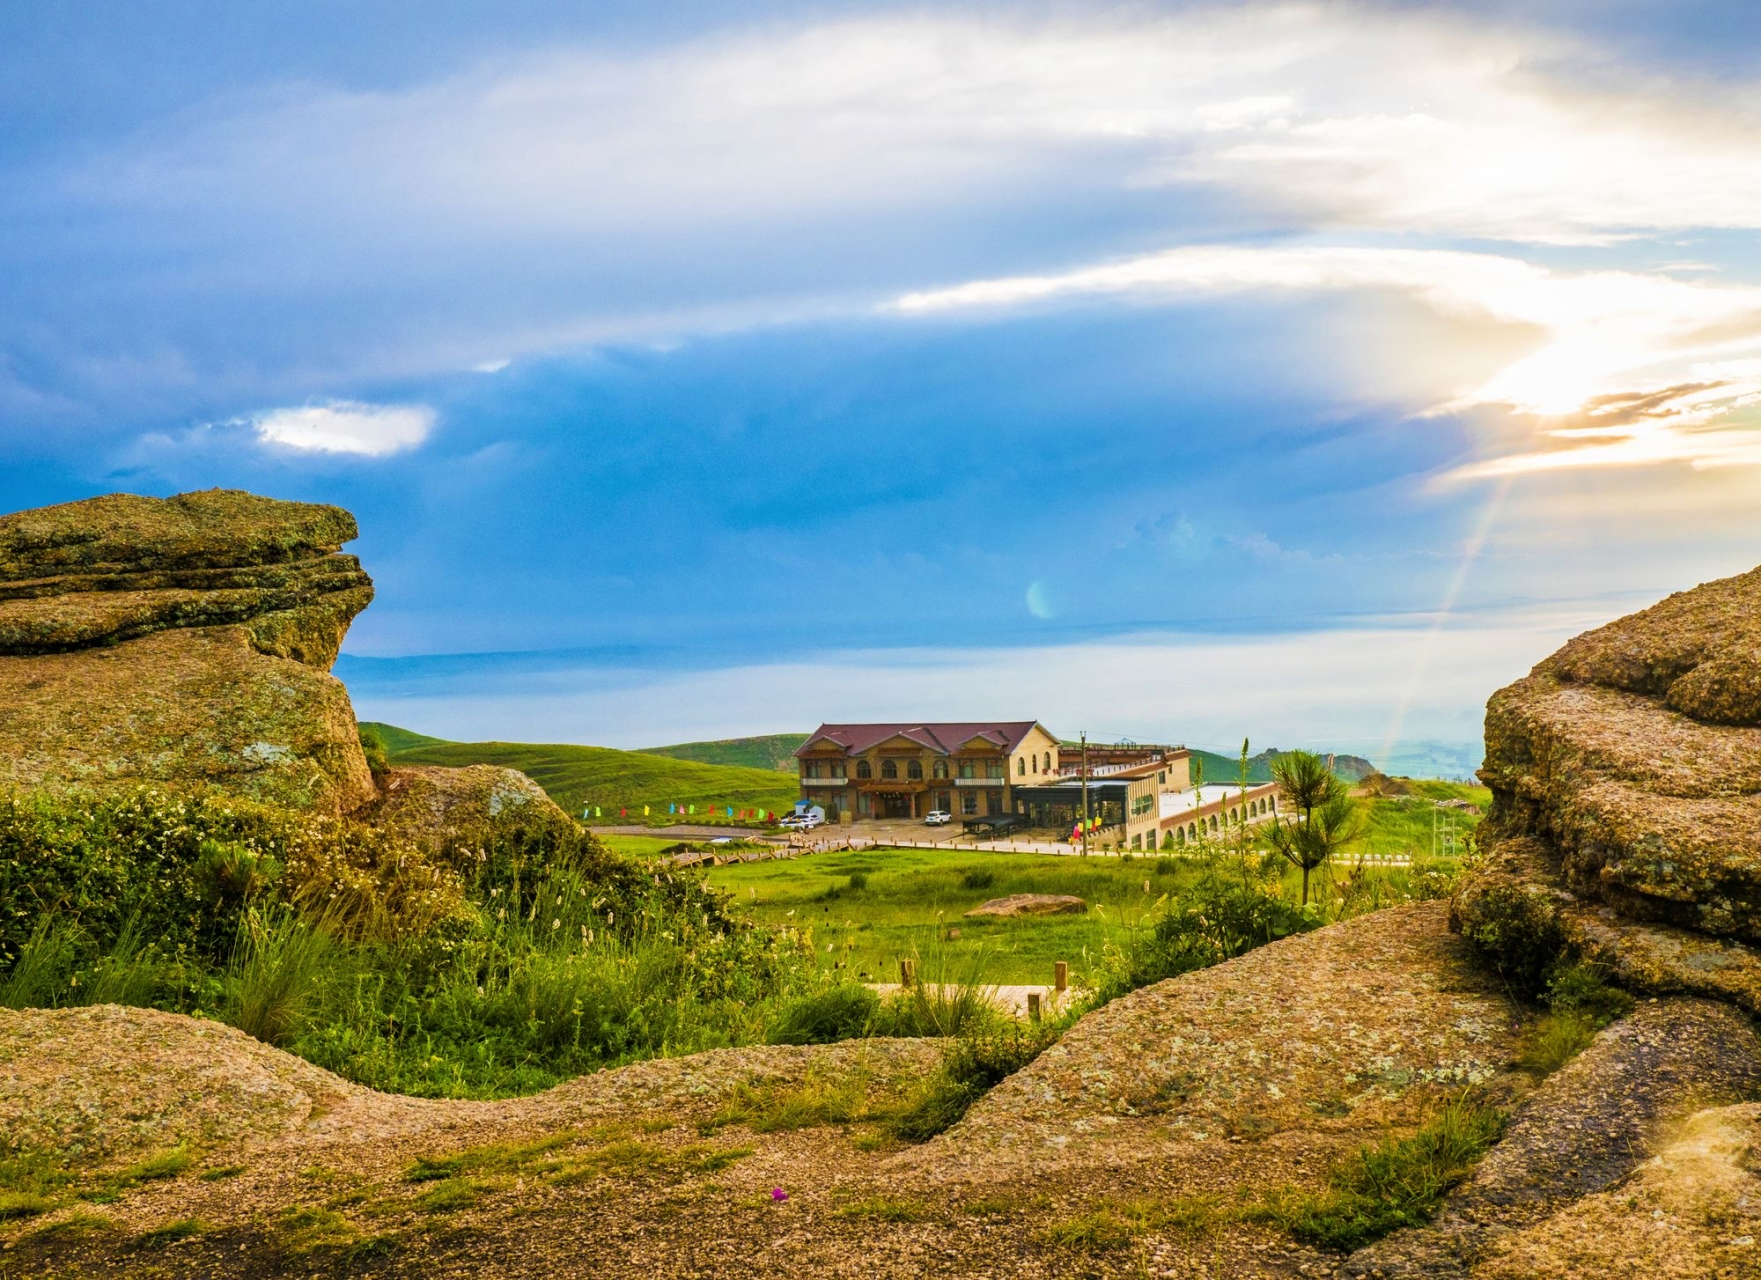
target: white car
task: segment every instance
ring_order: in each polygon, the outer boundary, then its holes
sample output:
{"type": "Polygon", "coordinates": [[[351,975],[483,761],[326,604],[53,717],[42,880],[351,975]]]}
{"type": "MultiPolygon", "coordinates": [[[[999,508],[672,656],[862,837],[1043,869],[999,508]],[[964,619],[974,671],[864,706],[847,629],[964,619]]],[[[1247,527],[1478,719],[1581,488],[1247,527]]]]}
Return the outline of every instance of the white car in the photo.
{"type": "Polygon", "coordinates": [[[937,809],[929,812],[925,817],[925,824],[930,825],[948,825],[951,821],[951,814],[943,810],[937,809]]]}
{"type": "Polygon", "coordinates": [[[818,816],[811,813],[791,813],[777,820],[779,827],[801,830],[810,830],[820,824],[823,820],[818,816]]]}

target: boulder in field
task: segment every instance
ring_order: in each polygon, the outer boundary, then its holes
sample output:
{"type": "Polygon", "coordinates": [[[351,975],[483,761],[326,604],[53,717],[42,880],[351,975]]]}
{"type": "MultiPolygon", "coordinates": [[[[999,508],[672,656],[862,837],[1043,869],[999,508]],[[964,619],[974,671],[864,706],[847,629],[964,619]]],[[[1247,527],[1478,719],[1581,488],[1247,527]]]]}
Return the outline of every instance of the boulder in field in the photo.
{"type": "Polygon", "coordinates": [[[1012,917],[1029,915],[1081,914],[1087,912],[1087,903],[1079,897],[1068,895],[1016,894],[987,901],[964,913],[967,917],[1012,917]]]}

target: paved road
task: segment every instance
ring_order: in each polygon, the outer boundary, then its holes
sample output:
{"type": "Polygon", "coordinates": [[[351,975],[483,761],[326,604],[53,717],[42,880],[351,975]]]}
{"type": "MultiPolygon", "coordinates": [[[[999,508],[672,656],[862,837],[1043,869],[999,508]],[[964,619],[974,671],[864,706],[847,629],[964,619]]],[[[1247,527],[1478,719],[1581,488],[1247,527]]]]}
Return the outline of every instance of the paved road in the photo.
{"type": "Polygon", "coordinates": [[[779,834],[773,829],[699,825],[674,825],[662,827],[635,825],[596,825],[589,826],[590,831],[614,834],[648,836],[681,839],[706,839],[718,837],[741,838],[762,838],[779,834]]]}

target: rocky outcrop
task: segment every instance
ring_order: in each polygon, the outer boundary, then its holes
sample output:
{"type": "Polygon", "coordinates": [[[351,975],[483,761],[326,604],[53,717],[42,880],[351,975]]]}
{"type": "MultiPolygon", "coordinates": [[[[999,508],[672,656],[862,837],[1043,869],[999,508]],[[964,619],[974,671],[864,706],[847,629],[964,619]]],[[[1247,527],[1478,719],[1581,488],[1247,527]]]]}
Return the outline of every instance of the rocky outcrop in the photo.
{"type": "Polygon", "coordinates": [[[1488,702],[1484,780],[1494,793],[1492,811],[1479,833],[1483,853],[1454,898],[1454,922],[1510,976],[1532,986],[1562,946],[1591,954],[1639,992],[1711,994],[1761,1009],[1761,868],[1761,582],[1761,569],[1670,597],[1649,609],[1579,637],[1488,702]]]}
{"type": "Polygon", "coordinates": [[[338,550],[357,533],[354,517],[334,506],[279,501],[242,492],[215,490],[162,499],[113,495],[0,517],[0,783],[23,787],[154,782],[207,785],[255,799],[334,812],[354,810],[376,796],[345,689],[329,673],[350,622],[372,599],[372,584],[355,558],[338,550]]]}
{"type": "MultiPolygon", "coordinates": [[[[1543,1083],[1521,1109],[1509,1131],[1428,1226],[1397,1233],[1353,1255],[1346,1270],[1353,1276],[1445,1280],[1449,1277],[1575,1275],[1583,1246],[1603,1247],[1578,1225],[1586,1203],[1626,1184],[1643,1165],[1663,1166],[1683,1124],[1703,1111],[1733,1107],[1761,1094],[1761,1036],[1729,1006],[1695,999],[1647,1003],[1599,1036],[1585,1052],[1543,1083]],[[1516,1258],[1524,1258],[1527,1270],[1511,1268],[1516,1258]]],[[[1620,1252],[1655,1255],[1659,1264],[1681,1247],[1716,1246],[1728,1233],[1714,1215],[1704,1214],[1693,1230],[1674,1224],[1648,1245],[1640,1239],[1620,1252]]],[[[1630,1227],[1634,1218],[1630,1208],[1618,1215],[1630,1227]]],[[[1701,1198],[1701,1211],[1718,1207],[1701,1198]]],[[[1761,1199],[1752,1214],[1761,1217],[1761,1199]]]]}

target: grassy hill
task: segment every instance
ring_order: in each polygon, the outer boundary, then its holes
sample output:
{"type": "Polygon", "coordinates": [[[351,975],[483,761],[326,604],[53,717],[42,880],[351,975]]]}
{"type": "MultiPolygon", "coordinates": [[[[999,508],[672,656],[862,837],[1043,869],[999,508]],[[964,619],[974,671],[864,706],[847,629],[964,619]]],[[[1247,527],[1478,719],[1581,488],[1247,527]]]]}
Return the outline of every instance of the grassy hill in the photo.
{"type": "Polygon", "coordinates": [[[639,819],[642,804],[664,813],[666,804],[695,805],[702,817],[713,807],[788,809],[799,795],[795,778],[772,769],[753,769],[675,759],[645,753],[570,744],[460,743],[428,738],[389,725],[371,725],[389,745],[395,741],[416,744],[388,751],[395,764],[429,764],[455,767],[483,763],[515,768],[533,778],[563,809],[578,815],[588,803],[605,808],[608,821],[616,808],[631,808],[639,819]]]}
{"type": "Polygon", "coordinates": [[[362,721],[359,727],[378,736],[389,754],[394,755],[402,751],[429,746],[452,745],[448,740],[425,735],[383,722],[370,722],[362,721]]]}
{"type": "Polygon", "coordinates": [[[805,733],[783,733],[712,741],[696,742],[641,749],[641,753],[703,763],[783,771],[796,774],[797,766],[792,754],[807,740],[805,733]]]}

